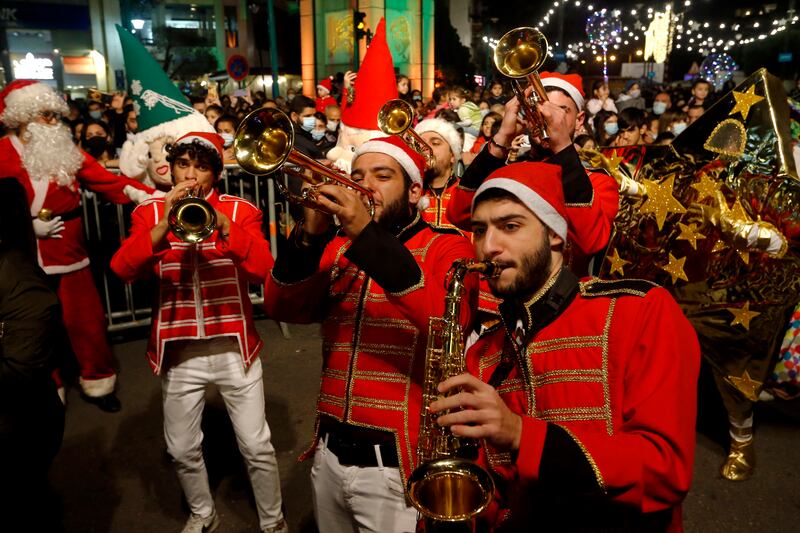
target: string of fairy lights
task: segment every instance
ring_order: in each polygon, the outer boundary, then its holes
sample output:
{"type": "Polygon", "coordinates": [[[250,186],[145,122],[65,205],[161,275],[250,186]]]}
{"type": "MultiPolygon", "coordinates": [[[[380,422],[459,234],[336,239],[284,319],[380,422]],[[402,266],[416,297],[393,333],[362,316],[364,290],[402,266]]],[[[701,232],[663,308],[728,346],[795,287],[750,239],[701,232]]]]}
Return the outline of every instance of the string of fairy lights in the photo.
{"type": "MultiPolygon", "coordinates": [[[[622,57],[642,59],[647,31],[656,17],[667,17],[670,36],[660,45],[667,47],[667,54],[672,50],[682,50],[703,55],[730,51],[735,48],[766,40],[780,34],[798,23],[800,19],[792,10],[787,13],[766,13],[750,9],[741,12],[739,18],[713,21],[701,20],[691,15],[692,1],[688,0],[671,4],[666,4],[661,7],[644,7],[641,3],[626,9],[608,9],[586,0],[555,0],[539,20],[531,24],[547,35],[550,25],[557,20],[557,9],[569,10],[570,17],[578,13],[585,20],[598,13],[619,19],[620,32],[614,32],[608,42],[604,42],[609,60],[613,62],[622,57]]],[[[584,35],[580,40],[562,46],[558,41],[552,42],[548,54],[553,56],[553,50],[562,50],[568,59],[585,63],[589,61],[603,62],[602,43],[592,42],[584,35]]],[[[484,35],[483,41],[493,49],[498,40],[484,35]]]]}

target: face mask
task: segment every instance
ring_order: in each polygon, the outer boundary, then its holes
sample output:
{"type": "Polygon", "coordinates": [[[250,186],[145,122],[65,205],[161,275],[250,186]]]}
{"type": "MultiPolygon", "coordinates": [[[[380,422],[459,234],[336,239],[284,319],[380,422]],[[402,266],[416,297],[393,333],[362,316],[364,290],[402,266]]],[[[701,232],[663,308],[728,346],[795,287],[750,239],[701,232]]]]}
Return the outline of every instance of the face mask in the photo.
{"type": "Polygon", "coordinates": [[[96,159],[102,156],[103,152],[106,150],[108,143],[105,137],[97,136],[86,140],[84,144],[84,150],[96,159]]]}
{"type": "Polygon", "coordinates": [[[319,131],[315,130],[311,132],[312,139],[315,141],[319,141],[320,140],[324,137],[325,133],[325,131],[319,131]]]}
{"type": "Polygon", "coordinates": [[[89,111],[89,115],[92,119],[97,120],[101,119],[102,117],[102,111],[98,110],[91,110],[93,111],[89,111]]]}
{"type": "Polygon", "coordinates": [[[291,102],[295,97],[295,94],[288,94],[287,97],[287,101],[291,102]]]}
{"type": "Polygon", "coordinates": [[[223,139],[224,143],[224,147],[226,148],[230,147],[233,143],[234,139],[234,135],[230,133],[220,133],[220,135],[223,139]]]}
{"type": "Polygon", "coordinates": [[[653,109],[652,107],[653,112],[655,115],[659,115],[663,114],[666,110],[668,105],[664,102],[660,101],[655,101],[653,104],[653,109]]]}
{"type": "Polygon", "coordinates": [[[331,132],[335,132],[339,126],[339,122],[337,121],[327,121],[326,126],[327,130],[331,132]]]}
{"type": "Polygon", "coordinates": [[[411,98],[416,101],[421,101],[422,99],[423,98],[419,95],[415,95],[411,98]]]}
{"type": "Polygon", "coordinates": [[[635,89],[630,91],[629,92],[629,96],[630,94],[631,98],[637,98],[641,95],[641,91],[639,89],[635,89]]]}
{"type": "Polygon", "coordinates": [[[313,116],[309,116],[302,119],[302,128],[309,133],[313,131],[316,125],[316,118],[313,116]]]}
{"type": "Polygon", "coordinates": [[[680,133],[681,133],[687,128],[687,124],[682,122],[673,125],[671,129],[673,134],[677,137],[680,133]]]}
{"type": "Polygon", "coordinates": [[[604,129],[607,135],[615,135],[617,134],[619,130],[618,123],[616,122],[606,122],[604,125],[604,129]]]}

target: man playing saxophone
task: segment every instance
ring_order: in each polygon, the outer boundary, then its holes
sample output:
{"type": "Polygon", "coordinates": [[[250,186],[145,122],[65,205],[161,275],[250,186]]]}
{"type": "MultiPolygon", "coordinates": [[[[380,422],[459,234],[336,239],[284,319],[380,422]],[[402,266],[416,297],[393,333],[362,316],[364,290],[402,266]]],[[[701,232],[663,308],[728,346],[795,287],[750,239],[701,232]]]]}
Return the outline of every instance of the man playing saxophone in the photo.
{"type": "Polygon", "coordinates": [[[430,410],[441,413],[437,423],[450,428],[455,435],[485,440],[485,463],[502,479],[500,499],[508,513],[498,513],[496,530],[521,531],[534,527],[540,531],[681,531],[681,503],[691,484],[695,436],[696,386],[699,369],[699,344],[693,329],[668,291],[644,280],[601,281],[590,277],[580,281],[565,265],[563,247],[568,233],[560,167],[544,163],[516,163],[492,172],[474,194],[471,227],[478,259],[496,261],[502,271],[488,283],[494,294],[503,298],[500,308],[502,320],[489,328],[466,350],[467,373],[442,381],[438,391],[444,395],[459,387],[462,391],[431,403],[430,410]]]}
{"type": "MultiPolygon", "coordinates": [[[[267,313],[278,320],[304,323],[322,321],[323,371],[317,406],[318,413],[312,482],[315,516],[321,532],[373,531],[378,532],[414,531],[418,512],[408,504],[403,490],[410,472],[416,465],[417,439],[419,430],[424,367],[430,317],[442,317],[445,303],[445,276],[455,260],[475,256],[470,242],[455,230],[433,228],[421,219],[417,206],[421,196],[425,159],[395,136],[367,141],[355,151],[351,177],[372,193],[376,212],[371,217],[360,195],[344,187],[325,185],[318,188],[318,202],[324,211],[335,214],[342,226],[338,235],[330,237],[330,216],[307,208],[304,220],[296,226],[286,250],[280,254],[266,284],[265,305],[267,313]]],[[[477,281],[470,276],[465,301],[473,303],[477,295],[477,281]]],[[[469,322],[469,305],[464,305],[463,327],[469,322]]]]}

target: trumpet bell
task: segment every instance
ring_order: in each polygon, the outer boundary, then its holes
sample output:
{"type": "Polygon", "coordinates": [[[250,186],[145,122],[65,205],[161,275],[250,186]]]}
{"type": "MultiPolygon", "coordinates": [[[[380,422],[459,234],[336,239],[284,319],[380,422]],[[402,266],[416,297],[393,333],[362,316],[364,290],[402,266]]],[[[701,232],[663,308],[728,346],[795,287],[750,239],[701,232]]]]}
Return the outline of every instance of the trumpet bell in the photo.
{"type": "Polygon", "coordinates": [[[487,508],[493,499],[494,484],[489,473],[472,461],[455,458],[448,458],[425,463],[413,471],[408,481],[408,490],[410,501],[423,516],[436,521],[453,522],[467,521],[487,508]]]}
{"type": "Polygon", "coordinates": [[[548,51],[548,45],[546,37],[537,29],[530,27],[521,27],[512,30],[503,35],[494,50],[494,61],[497,68],[503,75],[513,78],[522,78],[540,69],[544,62],[548,51]]]}
{"type": "Polygon", "coordinates": [[[211,205],[203,199],[189,196],[177,201],[172,207],[168,215],[168,225],[173,234],[183,241],[190,243],[198,243],[210,237],[217,225],[216,213],[211,205]]]}
{"type": "Polygon", "coordinates": [[[393,99],[385,103],[381,108],[378,115],[378,125],[381,131],[388,135],[401,135],[411,128],[414,111],[410,104],[400,99],[393,99]]]}
{"type": "Polygon", "coordinates": [[[268,108],[260,108],[247,115],[240,124],[235,134],[234,151],[237,162],[246,172],[255,175],[264,175],[275,171],[281,167],[290,155],[294,142],[294,127],[292,122],[286,114],[276,109],[268,108]]]}

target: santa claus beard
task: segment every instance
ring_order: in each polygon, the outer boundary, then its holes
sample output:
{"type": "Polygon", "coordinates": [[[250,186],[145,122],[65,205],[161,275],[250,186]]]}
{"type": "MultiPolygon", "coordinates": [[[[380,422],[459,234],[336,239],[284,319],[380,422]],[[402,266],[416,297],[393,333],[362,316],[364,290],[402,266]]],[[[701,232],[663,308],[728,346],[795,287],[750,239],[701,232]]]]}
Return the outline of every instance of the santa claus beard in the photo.
{"type": "Polygon", "coordinates": [[[25,143],[22,153],[22,162],[31,179],[36,181],[45,180],[55,181],[59,186],[68,186],[73,184],[75,180],[75,174],[83,162],[83,155],[74,143],[68,127],[62,123],[51,125],[29,123],[22,139],[25,143]]]}

